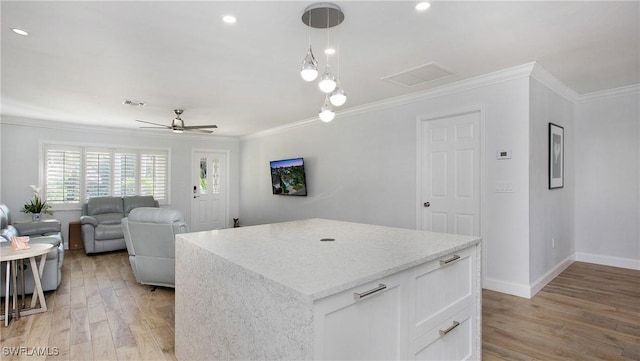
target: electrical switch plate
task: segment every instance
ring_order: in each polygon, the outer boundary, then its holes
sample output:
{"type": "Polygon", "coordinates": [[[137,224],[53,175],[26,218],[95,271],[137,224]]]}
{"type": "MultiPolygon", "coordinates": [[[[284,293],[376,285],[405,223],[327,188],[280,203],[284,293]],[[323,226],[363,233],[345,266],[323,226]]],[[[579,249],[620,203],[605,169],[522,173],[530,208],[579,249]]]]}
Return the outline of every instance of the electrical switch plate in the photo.
{"type": "Polygon", "coordinates": [[[513,184],[512,182],[496,182],[495,191],[495,193],[514,193],[514,189],[513,184]]]}

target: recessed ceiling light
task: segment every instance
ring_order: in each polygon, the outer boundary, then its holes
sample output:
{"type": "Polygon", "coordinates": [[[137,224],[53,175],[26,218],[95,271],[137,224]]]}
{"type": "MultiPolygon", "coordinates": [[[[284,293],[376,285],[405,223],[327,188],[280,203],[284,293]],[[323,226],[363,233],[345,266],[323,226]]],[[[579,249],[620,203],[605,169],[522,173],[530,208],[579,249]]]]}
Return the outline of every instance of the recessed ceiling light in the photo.
{"type": "Polygon", "coordinates": [[[237,22],[237,18],[231,15],[225,15],[222,19],[224,23],[231,24],[233,24],[237,22]]]}
{"type": "Polygon", "coordinates": [[[332,55],[336,53],[336,50],[333,48],[329,48],[325,49],[324,53],[327,55],[332,55]]]}
{"type": "Polygon", "coordinates": [[[427,10],[430,6],[430,3],[428,2],[421,2],[416,5],[415,9],[419,11],[423,11],[427,10]]]}
{"type": "Polygon", "coordinates": [[[18,28],[12,28],[12,31],[17,34],[20,35],[25,36],[29,35],[28,32],[22,29],[18,28]]]}

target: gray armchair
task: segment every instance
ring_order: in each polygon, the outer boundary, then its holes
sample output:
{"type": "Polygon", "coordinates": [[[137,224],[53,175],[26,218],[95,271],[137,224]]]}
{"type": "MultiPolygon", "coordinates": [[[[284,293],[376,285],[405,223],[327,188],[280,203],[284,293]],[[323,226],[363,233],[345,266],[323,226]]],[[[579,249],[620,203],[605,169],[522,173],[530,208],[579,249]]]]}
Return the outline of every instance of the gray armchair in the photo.
{"type": "MultiPolygon", "coordinates": [[[[30,236],[29,244],[42,243],[53,244],[53,249],[47,254],[43,274],[41,280],[43,291],[49,291],[57,289],[61,282],[62,278],[62,266],[64,258],[64,247],[60,221],[54,220],[47,220],[38,222],[12,223],[9,209],[5,204],[0,204],[0,247],[10,247],[10,239],[14,236],[30,236]]],[[[33,291],[35,284],[32,273],[31,267],[25,267],[24,273],[25,285],[25,289],[27,293],[33,291]]],[[[4,296],[5,290],[5,277],[6,267],[0,267],[0,278],[2,285],[0,293],[4,296]]]]}
{"type": "Polygon", "coordinates": [[[151,196],[132,196],[128,197],[97,197],[89,199],[87,203],[83,205],[82,214],[80,218],[81,228],[81,234],[84,246],[85,253],[90,254],[118,250],[122,250],[126,248],[124,237],[121,225],[121,220],[128,216],[129,212],[138,207],[158,207],[158,202],[151,196]]]}
{"type": "Polygon", "coordinates": [[[141,207],[131,211],[128,218],[122,219],[122,227],[131,265],[137,282],[149,285],[170,287],[175,288],[175,234],[188,232],[188,228],[180,212],[176,210],[163,208],[153,208],[141,207]]]}

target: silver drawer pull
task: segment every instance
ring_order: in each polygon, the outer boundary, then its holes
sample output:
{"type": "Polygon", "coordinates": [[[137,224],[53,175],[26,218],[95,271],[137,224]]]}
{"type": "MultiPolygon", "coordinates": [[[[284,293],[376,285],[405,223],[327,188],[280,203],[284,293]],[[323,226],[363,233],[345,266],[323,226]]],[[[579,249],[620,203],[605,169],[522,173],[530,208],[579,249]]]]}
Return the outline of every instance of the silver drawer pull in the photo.
{"type": "Polygon", "coordinates": [[[363,298],[383,290],[387,288],[388,287],[384,284],[380,283],[378,287],[362,293],[358,293],[354,292],[354,299],[357,301],[363,298]]]}
{"type": "Polygon", "coordinates": [[[456,321],[453,321],[453,322],[452,326],[451,326],[445,330],[439,330],[439,334],[441,337],[447,334],[460,325],[460,323],[456,321]]]}
{"type": "Polygon", "coordinates": [[[439,262],[441,266],[444,266],[460,259],[461,257],[458,255],[453,255],[452,257],[446,260],[440,260],[439,262]]]}

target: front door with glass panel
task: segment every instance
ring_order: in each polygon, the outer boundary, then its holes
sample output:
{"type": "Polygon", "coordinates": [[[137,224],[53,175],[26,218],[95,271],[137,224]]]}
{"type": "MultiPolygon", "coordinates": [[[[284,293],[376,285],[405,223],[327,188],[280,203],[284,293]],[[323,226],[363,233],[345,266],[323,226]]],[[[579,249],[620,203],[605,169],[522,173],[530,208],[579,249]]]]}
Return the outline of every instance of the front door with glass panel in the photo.
{"type": "Polygon", "coordinates": [[[194,152],[192,167],[193,171],[192,194],[191,231],[200,231],[224,228],[227,227],[227,194],[226,174],[227,154],[220,152],[199,152],[194,152]]]}

